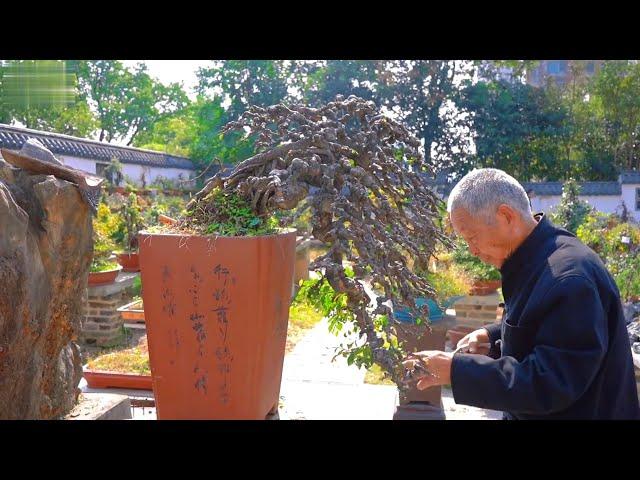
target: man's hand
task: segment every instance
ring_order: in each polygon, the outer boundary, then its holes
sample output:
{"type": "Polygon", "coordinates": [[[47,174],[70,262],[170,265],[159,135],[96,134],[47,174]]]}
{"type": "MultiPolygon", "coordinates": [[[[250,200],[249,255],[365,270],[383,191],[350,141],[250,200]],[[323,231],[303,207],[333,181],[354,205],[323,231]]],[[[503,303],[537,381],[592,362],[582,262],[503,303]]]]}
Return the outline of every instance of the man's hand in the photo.
{"type": "Polygon", "coordinates": [[[468,334],[459,341],[456,348],[463,347],[471,354],[477,354],[488,355],[489,351],[489,347],[480,344],[489,344],[490,340],[487,330],[482,328],[468,334]]]}
{"type": "Polygon", "coordinates": [[[430,387],[441,385],[446,385],[450,384],[451,365],[453,354],[441,351],[434,350],[432,351],[424,351],[412,353],[403,361],[403,365],[409,370],[414,370],[416,365],[422,361],[426,366],[428,372],[420,374],[417,378],[421,379],[417,382],[417,387],[420,391],[430,387]]]}

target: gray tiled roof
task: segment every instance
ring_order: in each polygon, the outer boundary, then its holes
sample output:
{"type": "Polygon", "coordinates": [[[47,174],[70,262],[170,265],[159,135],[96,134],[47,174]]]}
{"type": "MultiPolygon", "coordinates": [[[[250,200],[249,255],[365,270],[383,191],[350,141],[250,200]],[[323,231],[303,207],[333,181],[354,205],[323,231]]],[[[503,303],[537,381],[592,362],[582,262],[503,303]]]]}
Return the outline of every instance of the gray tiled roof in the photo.
{"type": "Polygon", "coordinates": [[[626,171],[628,172],[623,172],[620,177],[620,180],[622,184],[626,184],[631,183],[640,184],[640,171],[626,171]]]}
{"type": "Polygon", "coordinates": [[[81,138],[0,124],[0,147],[15,150],[19,150],[28,138],[36,138],[55,154],[86,158],[94,160],[109,161],[113,158],[117,158],[121,162],[127,164],[138,164],[159,167],[195,170],[195,166],[189,159],[160,152],[131,147],[119,146],[81,138]]]}
{"type": "MultiPolygon", "coordinates": [[[[617,182],[581,182],[578,184],[580,187],[580,194],[587,196],[612,195],[621,195],[621,185],[617,182]]],[[[546,196],[553,195],[558,196],[562,194],[563,182],[522,182],[522,185],[527,192],[532,190],[535,195],[542,196],[546,196]]]]}

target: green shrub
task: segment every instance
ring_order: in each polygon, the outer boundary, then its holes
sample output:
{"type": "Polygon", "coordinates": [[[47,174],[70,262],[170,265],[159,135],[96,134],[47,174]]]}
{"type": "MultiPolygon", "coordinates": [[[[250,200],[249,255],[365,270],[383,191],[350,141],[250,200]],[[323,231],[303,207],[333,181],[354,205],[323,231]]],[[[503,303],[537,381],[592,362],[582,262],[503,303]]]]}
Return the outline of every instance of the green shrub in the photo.
{"type": "Polygon", "coordinates": [[[555,224],[575,234],[578,228],[584,221],[586,217],[593,209],[589,204],[579,199],[579,187],[574,179],[569,179],[563,186],[563,191],[561,201],[550,215],[550,220],[555,224]]]}

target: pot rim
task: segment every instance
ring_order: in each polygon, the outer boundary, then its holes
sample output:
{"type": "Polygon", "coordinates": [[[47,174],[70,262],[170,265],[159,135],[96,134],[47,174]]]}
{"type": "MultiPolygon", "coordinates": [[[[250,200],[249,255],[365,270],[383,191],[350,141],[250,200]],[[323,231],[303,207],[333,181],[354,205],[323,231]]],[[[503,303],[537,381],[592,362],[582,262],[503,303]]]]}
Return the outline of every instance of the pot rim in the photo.
{"type": "Polygon", "coordinates": [[[123,267],[120,265],[118,265],[118,267],[113,269],[100,271],[96,272],[89,272],[91,276],[91,274],[95,275],[102,274],[106,274],[116,272],[122,270],[123,267]]]}
{"type": "Polygon", "coordinates": [[[140,378],[152,378],[151,375],[132,373],[125,373],[112,371],[91,369],[85,365],[83,368],[83,375],[88,373],[89,374],[116,376],[120,376],[140,378]]]}
{"type": "Polygon", "coordinates": [[[295,229],[287,229],[287,230],[273,234],[244,236],[228,236],[212,234],[197,234],[175,233],[158,233],[148,232],[144,230],[139,232],[138,235],[142,237],[166,237],[189,238],[195,238],[216,239],[221,238],[225,239],[246,240],[265,238],[271,238],[281,236],[295,235],[296,231],[295,229]]]}

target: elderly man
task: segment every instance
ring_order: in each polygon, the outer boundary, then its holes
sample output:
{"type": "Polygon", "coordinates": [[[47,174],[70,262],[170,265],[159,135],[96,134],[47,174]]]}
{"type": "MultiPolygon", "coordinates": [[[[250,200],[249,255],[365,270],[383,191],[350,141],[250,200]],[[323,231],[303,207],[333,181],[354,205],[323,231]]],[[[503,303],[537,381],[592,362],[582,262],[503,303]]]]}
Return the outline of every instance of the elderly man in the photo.
{"type": "Polygon", "coordinates": [[[438,351],[422,351],[404,361],[405,366],[410,369],[418,362],[425,364],[429,373],[418,381],[418,389],[450,384],[456,403],[503,411],[505,419],[640,419],[640,411],[628,338],[618,288],[597,255],[570,233],[553,225],[543,214],[533,215],[526,192],[514,178],[497,169],[479,169],[467,174],[453,189],[448,200],[449,217],[455,232],[465,240],[472,254],[501,271],[505,309],[502,322],[474,331],[458,343],[470,353],[450,353],[438,351]]]}

